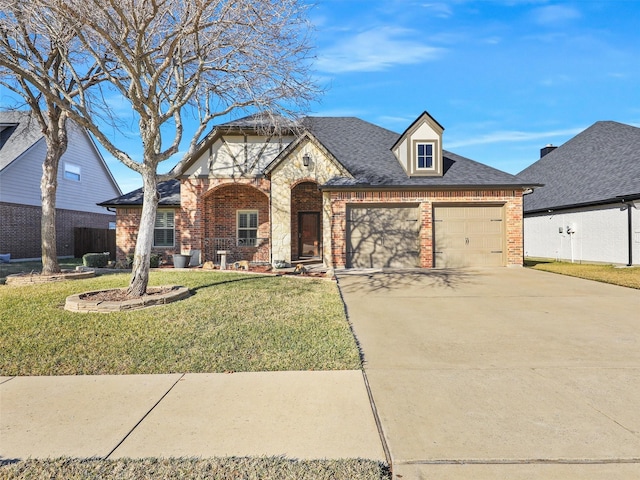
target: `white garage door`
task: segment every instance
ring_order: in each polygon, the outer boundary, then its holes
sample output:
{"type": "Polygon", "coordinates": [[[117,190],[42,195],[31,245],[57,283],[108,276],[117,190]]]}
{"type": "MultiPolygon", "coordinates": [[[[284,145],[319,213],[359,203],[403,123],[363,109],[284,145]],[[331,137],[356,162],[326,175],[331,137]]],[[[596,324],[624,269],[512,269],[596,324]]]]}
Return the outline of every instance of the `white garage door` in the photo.
{"type": "Polygon", "coordinates": [[[347,207],[347,268],[397,268],[418,267],[420,259],[419,233],[421,224],[418,205],[407,206],[383,206],[377,205],[347,207]]]}
{"type": "Polygon", "coordinates": [[[435,206],[434,211],[434,243],[435,267],[505,266],[505,245],[504,206],[435,206]]]}

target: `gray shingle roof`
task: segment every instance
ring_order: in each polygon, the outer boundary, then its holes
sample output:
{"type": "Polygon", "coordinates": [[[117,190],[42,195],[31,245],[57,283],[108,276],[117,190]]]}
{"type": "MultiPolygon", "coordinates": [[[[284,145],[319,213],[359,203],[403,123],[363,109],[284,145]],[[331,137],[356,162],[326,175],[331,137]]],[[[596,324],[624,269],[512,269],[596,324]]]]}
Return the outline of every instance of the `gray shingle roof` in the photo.
{"type": "MultiPolygon", "coordinates": [[[[159,183],[158,186],[160,197],[159,206],[180,206],[180,181],[175,179],[159,183]]],[[[106,207],[131,206],[142,206],[143,202],[143,189],[140,188],[118,197],[99,203],[98,205],[106,207]]]]}
{"type": "MultiPolygon", "coordinates": [[[[4,169],[37,142],[43,138],[43,134],[37,121],[31,117],[30,112],[20,111],[0,111],[0,126],[17,126],[3,144],[0,149],[0,172],[4,169]]],[[[5,135],[11,130],[5,130],[5,135]]]]}
{"type": "Polygon", "coordinates": [[[543,183],[544,187],[535,190],[532,194],[525,196],[524,203],[525,212],[529,212],[581,205],[601,203],[622,196],[640,196],[640,128],[612,121],[599,121],[519,173],[518,176],[528,181],[543,183]]]}
{"type": "MultiPolygon", "coordinates": [[[[443,150],[444,172],[443,177],[409,177],[390,149],[402,135],[354,117],[305,117],[298,123],[290,121],[289,126],[292,130],[305,129],[309,132],[343,165],[354,178],[336,178],[327,183],[326,187],[345,188],[353,187],[402,188],[429,188],[500,187],[515,188],[537,185],[515,176],[450,152],[443,150]]],[[[248,129],[265,128],[265,118],[253,115],[220,125],[210,134],[225,128],[248,129]]],[[[102,206],[142,205],[142,188],[120,197],[101,203],[102,206]]],[[[163,182],[161,205],[180,205],[179,184],[163,182]]]]}
{"type": "Polygon", "coordinates": [[[306,117],[303,124],[337,159],[354,176],[355,180],[335,179],[327,185],[398,187],[443,187],[488,186],[522,186],[527,183],[520,178],[447,151],[443,151],[444,163],[444,173],[442,177],[409,177],[390,149],[401,136],[397,133],[354,117],[306,117]]]}

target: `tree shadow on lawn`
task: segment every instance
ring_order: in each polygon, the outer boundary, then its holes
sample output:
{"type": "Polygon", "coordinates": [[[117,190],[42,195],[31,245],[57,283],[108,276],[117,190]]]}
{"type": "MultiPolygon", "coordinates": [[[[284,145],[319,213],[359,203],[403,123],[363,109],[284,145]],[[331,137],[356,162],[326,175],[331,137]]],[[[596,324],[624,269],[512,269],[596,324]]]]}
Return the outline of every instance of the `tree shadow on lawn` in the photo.
{"type": "Polygon", "coordinates": [[[273,279],[280,278],[279,276],[269,275],[246,275],[246,278],[237,278],[212,282],[208,284],[202,285],[188,289],[192,295],[196,295],[199,290],[201,290],[222,285],[240,282],[246,282],[258,280],[273,279]]]}

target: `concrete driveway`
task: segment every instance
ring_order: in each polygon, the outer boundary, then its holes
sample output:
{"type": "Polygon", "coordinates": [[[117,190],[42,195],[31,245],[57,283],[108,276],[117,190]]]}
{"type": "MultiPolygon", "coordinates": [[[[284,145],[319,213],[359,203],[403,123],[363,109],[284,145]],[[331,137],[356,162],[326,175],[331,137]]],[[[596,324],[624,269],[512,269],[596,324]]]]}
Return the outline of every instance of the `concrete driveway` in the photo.
{"type": "Polygon", "coordinates": [[[428,270],[397,272],[361,271],[339,273],[339,284],[353,328],[364,353],[365,370],[393,465],[394,478],[428,479],[640,478],[640,291],[532,270],[503,268],[480,270],[428,270]]]}

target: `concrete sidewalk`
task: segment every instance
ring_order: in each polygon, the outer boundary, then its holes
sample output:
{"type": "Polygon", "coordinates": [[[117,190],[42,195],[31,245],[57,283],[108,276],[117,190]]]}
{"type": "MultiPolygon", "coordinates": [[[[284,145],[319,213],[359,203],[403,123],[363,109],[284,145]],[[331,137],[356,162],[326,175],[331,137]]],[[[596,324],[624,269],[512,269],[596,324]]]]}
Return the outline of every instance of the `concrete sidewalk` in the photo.
{"type": "Polygon", "coordinates": [[[267,456],[279,455],[297,459],[362,458],[385,461],[384,452],[361,371],[323,371],[319,372],[272,372],[258,373],[27,377],[0,377],[0,456],[1,460],[68,456],[77,458],[267,456]]]}

